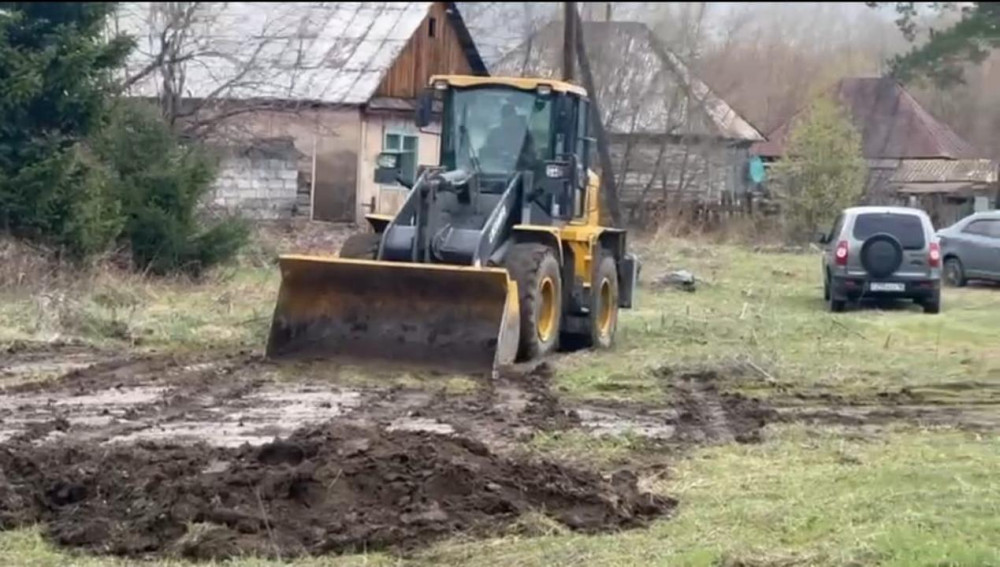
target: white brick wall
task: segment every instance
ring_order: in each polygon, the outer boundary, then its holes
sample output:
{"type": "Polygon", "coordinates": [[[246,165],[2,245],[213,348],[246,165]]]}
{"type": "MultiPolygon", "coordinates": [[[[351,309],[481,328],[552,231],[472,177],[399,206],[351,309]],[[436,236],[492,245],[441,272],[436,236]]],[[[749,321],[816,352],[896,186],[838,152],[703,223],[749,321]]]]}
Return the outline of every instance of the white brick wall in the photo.
{"type": "Polygon", "coordinates": [[[298,184],[298,173],[296,160],[292,158],[286,159],[233,157],[222,160],[214,188],[214,205],[232,211],[238,212],[248,218],[269,219],[291,218],[297,200],[298,184]]]}

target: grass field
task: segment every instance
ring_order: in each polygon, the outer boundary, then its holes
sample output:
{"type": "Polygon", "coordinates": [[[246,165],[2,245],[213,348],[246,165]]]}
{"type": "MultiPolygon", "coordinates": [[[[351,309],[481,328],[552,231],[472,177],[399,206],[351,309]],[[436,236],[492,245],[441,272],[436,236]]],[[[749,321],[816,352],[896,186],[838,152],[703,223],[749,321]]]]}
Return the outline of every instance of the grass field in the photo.
{"type": "MultiPolygon", "coordinates": [[[[932,316],[906,304],[829,314],[824,308],[816,254],[759,253],[740,247],[688,241],[641,243],[643,285],[637,310],[622,313],[617,348],[606,352],[582,352],[555,356],[555,384],[560,395],[573,400],[617,399],[657,405],[670,397],[668,370],[713,369],[726,377],[726,388],[784,407],[890,407],[901,397],[948,419],[924,419],[921,413],[900,414],[894,419],[853,423],[800,420],[768,424],[763,443],[706,446],[668,455],[667,471],[644,479],[646,485],[680,500],[675,516],[647,529],[587,537],[538,519],[525,519],[533,536],[499,534],[491,540],[445,542],[402,559],[380,554],[298,561],[289,565],[770,565],[1000,565],[1000,414],[1000,289],[984,286],[945,290],[942,314],[932,316]],[[689,269],[702,280],[694,294],[653,284],[671,269],[689,269]]],[[[40,339],[55,333],[108,347],[133,348],[261,348],[278,280],[274,269],[246,267],[228,271],[203,284],[105,280],[71,297],[78,313],[49,321],[48,307],[19,290],[6,291],[0,299],[3,341],[40,339]]],[[[530,445],[539,452],[600,466],[648,457],[649,448],[630,437],[597,440],[577,435],[539,437],[530,445]]],[[[36,529],[0,532],[0,564],[35,566],[76,565],[83,567],[135,564],[129,562],[71,555],[47,545],[36,529]]],[[[227,563],[240,566],[285,564],[249,559],[227,563]]],[[[148,565],[182,565],[160,561],[148,565]]]]}

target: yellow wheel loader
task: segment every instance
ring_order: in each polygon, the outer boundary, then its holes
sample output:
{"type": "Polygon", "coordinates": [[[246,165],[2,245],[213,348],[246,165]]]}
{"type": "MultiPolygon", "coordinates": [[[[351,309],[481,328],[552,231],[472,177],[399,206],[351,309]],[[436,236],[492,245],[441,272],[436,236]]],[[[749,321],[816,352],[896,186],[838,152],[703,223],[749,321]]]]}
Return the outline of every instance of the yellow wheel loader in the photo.
{"type": "Polygon", "coordinates": [[[282,280],[267,347],[268,358],[299,356],[426,366],[445,371],[494,373],[510,363],[544,356],[562,346],[609,348],[614,343],[619,308],[632,308],[639,270],[639,260],[627,250],[626,231],[600,226],[599,178],[587,166],[594,139],[588,135],[589,103],[583,88],[557,80],[463,76],[435,76],[417,101],[416,124],[422,131],[436,112],[440,112],[440,164],[415,168],[412,154],[380,153],[375,176],[377,183],[401,183],[409,192],[397,215],[366,215],[373,232],[352,235],[343,245],[339,258],[293,255],[279,257],[282,280]]]}

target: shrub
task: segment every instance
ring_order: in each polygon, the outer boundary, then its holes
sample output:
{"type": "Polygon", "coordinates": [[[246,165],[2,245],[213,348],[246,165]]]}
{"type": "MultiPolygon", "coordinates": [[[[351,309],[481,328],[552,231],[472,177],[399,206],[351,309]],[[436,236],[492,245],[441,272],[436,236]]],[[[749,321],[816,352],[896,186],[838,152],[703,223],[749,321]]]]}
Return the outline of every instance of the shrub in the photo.
{"type": "Polygon", "coordinates": [[[246,223],[234,217],[215,221],[198,216],[199,206],[211,190],[216,173],[216,162],[210,154],[197,144],[182,144],[152,106],[143,103],[123,101],[116,106],[111,121],[94,143],[94,149],[112,172],[112,183],[125,217],[122,237],[130,246],[134,265],[137,269],[157,274],[179,271],[194,275],[214,265],[232,258],[247,241],[249,233],[246,223]]]}
{"type": "Polygon", "coordinates": [[[840,210],[855,204],[864,193],[866,173],[866,163],[862,155],[861,136],[837,103],[824,96],[815,100],[804,117],[792,126],[785,157],[775,165],[776,191],[781,199],[782,214],[787,237],[792,240],[803,241],[811,238],[821,229],[830,226],[840,210]]]}

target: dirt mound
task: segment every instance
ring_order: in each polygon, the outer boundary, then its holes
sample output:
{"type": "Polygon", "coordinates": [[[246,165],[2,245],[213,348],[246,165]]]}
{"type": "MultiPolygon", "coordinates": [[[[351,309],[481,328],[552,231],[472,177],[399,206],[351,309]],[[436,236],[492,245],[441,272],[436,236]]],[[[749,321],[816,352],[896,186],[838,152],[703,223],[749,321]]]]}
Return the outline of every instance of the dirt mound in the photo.
{"type": "Polygon", "coordinates": [[[540,510],[574,530],[593,532],[640,526],[671,511],[676,501],[638,491],[633,475],[624,472],[607,481],[595,473],[573,469],[549,462],[498,457],[477,441],[431,434],[333,425],[298,431],[287,439],[256,448],[214,449],[203,446],[89,446],[8,444],[0,449],[0,527],[47,521],[49,537],[59,544],[119,555],[176,555],[199,559],[228,557],[248,553],[274,557],[384,549],[405,550],[455,533],[478,534],[493,532],[529,510],[540,510]]]}

